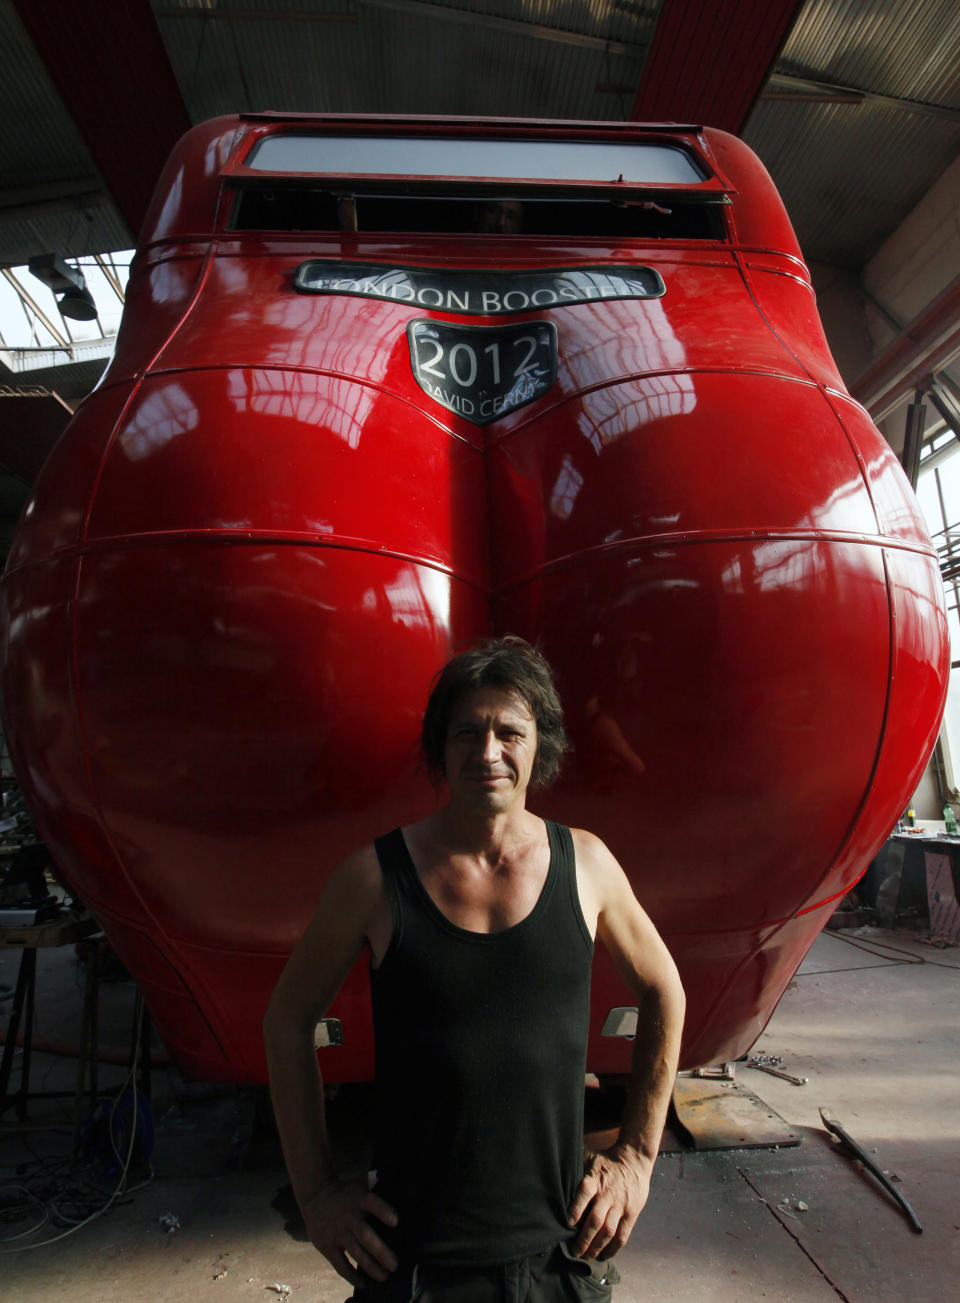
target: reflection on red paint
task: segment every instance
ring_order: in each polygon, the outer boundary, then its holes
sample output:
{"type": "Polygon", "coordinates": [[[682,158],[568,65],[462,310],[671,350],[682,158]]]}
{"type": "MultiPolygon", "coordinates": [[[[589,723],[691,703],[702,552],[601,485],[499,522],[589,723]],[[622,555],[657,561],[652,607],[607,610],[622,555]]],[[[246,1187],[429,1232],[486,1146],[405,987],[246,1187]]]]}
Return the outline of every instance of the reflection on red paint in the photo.
{"type": "MultiPolygon", "coordinates": [[[[116,356],[102,385],[84,404],[38,480],[2,580],[5,725],[21,783],[66,879],[91,906],[143,989],[158,1027],[184,1070],[211,1078],[263,1080],[259,1025],[273,983],[332,866],[359,842],[423,812],[434,800],[413,751],[430,676],[455,647],[492,629],[535,638],[556,667],[576,749],[562,782],[534,808],[598,832],[616,853],[679,960],[688,996],[686,1065],[742,1054],[759,1032],[835,900],[863,871],[913,790],[938,730],[946,679],[946,628],[936,558],[897,462],[861,408],[843,394],[818,321],[806,271],[769,178],[743,143],[709,130],[695,136],[664,129],[405,123],[406,133],[671,140],[698,160],[704,188],[732,198],[710,234],[550,235],[231,229],[233,196],[219,173],[240,174],[249,144],[290,124],[257,116],[202,124],[181,141],[161,182],[134,267],[116,356]],[[293,272],[306,259],[477,271],[650,266],[664,279],[663,297],[565,303],[501,317],[467,317],[391,300],[294,291],[293,272]],[[557,327],[557,379],[541,397],[482,429],[430,399],[412,375],[406,324],[423,317],[474,327],[547,319],[557,327]]],[[[324,1053],[329,1080],[360,1079],[373,1068],[364,972],[358,966],[335,1004],[346,1043],[324,1053]]],[[[608,1008],[630,1002],[603,955],[597,956],[590,1068],[623,1072],[630,1046],[598,1035],[608,1008]]],[[[362,136],[369,124],[349,118],[337,130],[362,136]]],[[[297,132],[329,130],[307,116],[297,132]]]]}

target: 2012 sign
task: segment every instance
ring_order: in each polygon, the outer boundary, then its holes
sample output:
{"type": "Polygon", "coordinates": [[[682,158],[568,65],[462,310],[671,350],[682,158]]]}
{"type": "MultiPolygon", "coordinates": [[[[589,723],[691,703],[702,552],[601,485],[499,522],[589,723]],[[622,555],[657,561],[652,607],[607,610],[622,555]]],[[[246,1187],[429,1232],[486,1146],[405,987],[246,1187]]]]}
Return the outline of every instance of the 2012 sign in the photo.
{"type": "Polygon", "coordinates": [[[413,374],[420,387],[438,403],[477,425],[486,425],[534,401],[551,387],[557,375],[557,328],[552,322],[537,321],[508,326],[467,327],[418,318],[406,326],[413,374]]]}

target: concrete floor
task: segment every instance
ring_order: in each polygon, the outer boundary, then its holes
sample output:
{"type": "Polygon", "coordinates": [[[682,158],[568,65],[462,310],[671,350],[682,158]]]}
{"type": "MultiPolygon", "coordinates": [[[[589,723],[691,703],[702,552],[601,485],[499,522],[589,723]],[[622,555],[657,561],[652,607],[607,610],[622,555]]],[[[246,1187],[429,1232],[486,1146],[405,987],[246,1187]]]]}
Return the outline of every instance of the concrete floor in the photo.
{"type": "MultiPolygon", "coordinates": [[[[736,1076],[804,1136],[798,1148],[697,1153],[688,1149],[660,1154],[647,1209],[619,1263],[618,1303],[663,1303],[667,1300],[735,1301],[940,1303],[960,1297],[960,1033],[956,1013],[960,997],[960,949],[938,950],[903,932],[824,935],[818,940],[755,1049],[783,1056],[785,1068],[810,1080],[801,1088],[739,1064],[736,1076]],[[818,1105],[829,1107],[850,1133],[899,1183],[925,1228],[919,1236],[872,1179],[837,1152],[821,1127],[818,1105]]],[[[73,1106],[61,1100],[30,1103],[31,1130],[13,1126],[9,1112],[0,1131],[0,1293],[5,1303],[39,1303],[68,1298],[74,1303],[188,1303],[189,1299],[243,1303],[287,1297],[297,1303],[339,1303],[350,1291],[314,1250],[293,1235],[276,1141],[254,1128],[255,1091],[189,1087],[170,1070],[155,1072],[156,1139],[153,1180],[119,1197],[101,1216],[56,1242],[26,1247],[64,1234],[35,1203],[30,1217],[17,1219],[9,1204],[24,1185],[38,1195],[45,1174],[52,1189],[68,1178],[73,1106]]],[[[76,963],[66,951],[41,954],[37,1035],[69,1040],[79,1026],[80,991],[76,963]]],[[[103,990],[103,1032],[119,1047],[127,1042],[133,988],[122,983],[103,990]]],[[[332,1109],[344,1152],[352,1151],[365,1094],[343,1091],[332,1109]]],[[[32,1071],[35,1088],[71,1087],[77,1068],[68,1058],[38,1054],[32,1071]]],[[[15,978],[18,955],[0,951],[0,1025],[15,978]]],[[[102,1069],[107,1082],[123,1080],[122,1068],[102,1069]]]]}

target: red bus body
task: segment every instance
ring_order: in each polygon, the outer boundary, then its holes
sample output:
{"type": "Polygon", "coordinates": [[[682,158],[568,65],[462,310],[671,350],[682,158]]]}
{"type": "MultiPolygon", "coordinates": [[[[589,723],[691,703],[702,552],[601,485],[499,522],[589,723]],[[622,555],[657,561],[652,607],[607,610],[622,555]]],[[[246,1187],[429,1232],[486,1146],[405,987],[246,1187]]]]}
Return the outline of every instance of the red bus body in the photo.
{"type": "MultiPolygon", "coordinates": [[[[205,122],[183,137],[163,174],[135,257],[115,358],[41,471],[3,576],[3,687],[9,744],[26,798],[66,880],[89,905],[137,981],[169,1049],[185,1072],[207,1079],[265,1080],[260,1024],[272,987],[332,868],[351,848],[426,812],[437,798],[416,764],[415,739],[431,676],[457,645],[492,632],[515,632],[539,643],[557,671],[575,750],[560,784],[531,802],[536,811],[595,831],[616,854],[677,959],[688,997],[684,1066],[739,1056],[753,1043],[836,901],[861,875],[915,788],[938,731],[946,684],[947,636],[937,559],[898,461],[836,373],[790,221],[763,166],[740,140],[711,129],[607,124],[253,115],[205,122]],[[583,149],[671,148],[682,160],[679,178],[621,172],[525,178],[488,162],[503,143],[531,142],[583,149]],[[520,233],[375,228],[384,213],[414,211],[425,196],[438,203],[523,209],[520,233]],[[276,136],[295,137],[310,169],[256,169],[250,151],[276,136]],[[421,142],[465,164],[454,178],[431,174],[421,142]],[[362,162],[374,136],[394,161],[362,162]],[[475,141],[484,146],[484,172],[469,176],[475,141]],[[338,175],[324,171],[325,141],[334,141],[338,175]],[[340,176],[356,144],[357,171],[340,176]]],[[[373,1072],[366,967],[359,962],[330,1012],[343,1022],[343,1045],[322,1052],[328,1080],[362,1080],[373,1072]]],[[[588,1066],[599,1074],[627,1070],[630,1043],[600,1033],[609,1010],[632,1002],[605,955],[597,952],[588,1066]]]]}

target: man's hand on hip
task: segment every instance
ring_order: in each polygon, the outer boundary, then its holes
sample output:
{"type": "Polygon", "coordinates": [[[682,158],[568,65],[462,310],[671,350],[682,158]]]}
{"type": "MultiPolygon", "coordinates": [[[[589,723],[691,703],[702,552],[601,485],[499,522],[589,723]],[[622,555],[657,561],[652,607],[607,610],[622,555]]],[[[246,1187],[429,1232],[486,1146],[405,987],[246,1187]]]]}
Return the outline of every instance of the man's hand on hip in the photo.
{"type": "Polygon", "coordinates": [[[610,1150],[589,1155],[585,1161],[585,1173],[569,1212],[570,1224],[579,1231],[569,1246],[574,1255],[588,1259],[613,1257],[625,1245],[648,1198],[651,1167],[636,1151],[621,1150],[616,1145],[610,1150]]]}
{"type": "Polygon", "coordinates": [[[399,1223],[395,1210],[381,1198],[369,1190],[364,1179],[335,1181],[317,1191],[301,1208],[308,1236],[314,1245],[342,1277],[355,1287],[363,1283],[361,1272],[368,1278],[383,1282],[398,1265],[396,1257],[369,1223],[368,1214],[386,1226],[394,1227],[399,1223]]]}

